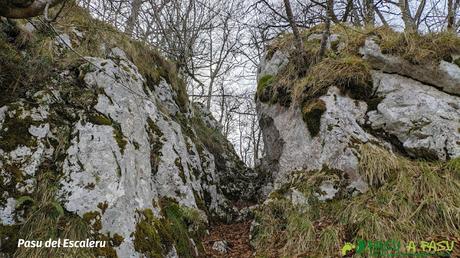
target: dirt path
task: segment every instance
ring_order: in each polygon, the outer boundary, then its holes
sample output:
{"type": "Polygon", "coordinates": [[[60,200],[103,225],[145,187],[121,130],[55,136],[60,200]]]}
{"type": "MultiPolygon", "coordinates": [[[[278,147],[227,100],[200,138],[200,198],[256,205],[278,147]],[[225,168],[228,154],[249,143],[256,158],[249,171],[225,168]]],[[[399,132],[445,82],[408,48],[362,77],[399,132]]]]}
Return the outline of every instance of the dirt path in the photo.
{"type": "Polygon", "coordinates": [[[253,257],[253,253],[254,251],[250,244],[249,238],[251,221],[246,221],[244,222],[228,224],[222,224],[216,225],[211,227],[209,235],[204,238],[203,243],[205,249],[206,257],[214,257],[237,258],[246,258],[253,257]],[[223,240],[227,241],[229,249],[226,254],[220,253],[212,249],[214,242],[223,240]]]}

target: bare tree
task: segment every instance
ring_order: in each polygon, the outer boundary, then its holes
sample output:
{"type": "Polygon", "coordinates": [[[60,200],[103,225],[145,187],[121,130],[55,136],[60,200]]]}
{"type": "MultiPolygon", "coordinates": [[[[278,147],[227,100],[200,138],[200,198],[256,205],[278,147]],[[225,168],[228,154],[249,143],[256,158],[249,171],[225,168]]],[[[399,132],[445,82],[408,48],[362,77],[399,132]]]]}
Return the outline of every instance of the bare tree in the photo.
{"type": "Polygon", "coordinates": [[[374,0],[364,0],[364,21],[365,25],[372,26],[374,26],[375,22],[375,9],[374,0]]]}
{"type": "Polygon", "coordinates": [[[133,0],[131,7],[130,14],[128,19],[126,23],[125,32],[127,35],[132,36],[133,36],[134,29],[136,24],[138,21],[139,13],[140,13],[143,2],[142,0],[133,0]]]}
{"type": "Polygon", "coordinates": [[[286,11],[287,20],[289,21],[289,25],[291,26],[292,32],[294,35],[294,39],[296,50],[296,58],[298,65],[297,67],[305,67],[306,60],[305,55],[302,38],[301,39],[300,33],[294,18],[294,14],[292,12],[291,2],[288,0],[283,0],[284,2],[284,7],[286,11]]]}
{"type": "Polygon", "coordinates": [[[417,32],[420,24],[421,22],[422,15],[426,5],[426,0],[421,0],[417,8],[414,17],[411,13],[411,9],[410,5],[409,0],[400,0],[396,3],[394,2],[390,2],[398,6],[401,11],[401,17],[403,21],[405,26],[405,30],[409,32],[417,32]]]}
{"type": "Polygon", "coordinates": [[[460,0],[447,0],[447,29],[450,30],[456,30],[459,26],[460,24],[457,24],[456,19],[456,14],[458,9],[460,5],[460,0]]]}

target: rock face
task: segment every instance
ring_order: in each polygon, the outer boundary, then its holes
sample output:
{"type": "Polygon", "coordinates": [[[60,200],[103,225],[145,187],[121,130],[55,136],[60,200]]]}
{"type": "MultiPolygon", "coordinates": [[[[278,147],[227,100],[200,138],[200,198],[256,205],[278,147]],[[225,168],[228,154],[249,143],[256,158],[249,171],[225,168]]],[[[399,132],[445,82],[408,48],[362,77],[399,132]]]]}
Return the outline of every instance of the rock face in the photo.
{"type": "Polygon", "coordinates": [[[386,73],[393,73],[402,75],[436,87],[441,89],[446,92],[451,94],[460,95],[460,68],[458,65],[441,60],[438,66],[432,65],[419,65],[421,66],[414,65],[399,57],[395,56],[382,54],[379,46],[372,38],[368,38],[360,51],[364,58],[370,61],[371,65],[376,69],[380,70],[386,73]]]}
{"type": "MultiPolygon", "coordinates": [[[[134,63],[129,60],[123,50],[114,47],[105,58],[86,57],[88,62],[74,69],[60,72],[44,90],[32,92],[29,100],[20,99],[12,103],[1,104],[0,112],[0,224],[13,227],[25,219],[25,203],[38,188],[38,176],[49,170],[58,178],[56,191],[50,193],[63,210],[76,214],[91,225],[91,233],[107,236],[113,244],[115,235],[119,241],[111,246],[119,257],[140,257],[146,250],[140,243],[150,236],[144,236],[146,221],[153,227],[156,220],[168,219],[171,214],[165,208],[190,210],[199,215],[204,224],[212,218],[228,220],[237,215],[229,200],[241,198],[251,198],[257,190],[251,179],[257,176],[239,160],[233,149],[216,128],[208,127],[217,124],[211,115],[198,106],[187,104],[183,113],[177,102],[177,94],[165,77],[154,85],[143,77],[134,63]],[[207,145],[200,130],[215,133],[222,142],[215,142],[213,148],[207,145]]],[[[162,244],[160,250],[149,250],[154,253],[170,257],[179,256],[181,251],[175,245],[162,244]]],[[[192,253],[197,252],[196,239],[185,239],[193,248],[192,253]]]]}
{"type": "MultiPolygon", "coordinates": [[[[319,98],[326,106],[320,120],[319,132],[313,137],[303,119],[301,108],[295,105],[287,107],[258,100],[257,105],[260,124],[263,134],[266,154],[263,161],[266,167],[271,168],[275,189],[287,182],[294,171],[318,171],[326,168],[344,172],[349,180],[347,189],[362,192],[366,191],[368,187],[358,172],[359,151],[357,147],[361,144],[372,143],[399,152],[410,157],[443,161],[459,157],[460,153],[460,68],[455,64],[441,61],[439,67],[429,66],[413,65],[399,57],[382,54],[379,47],[372,39],[368,39],[360,51],[364,59],[372,66],[373,96],[379,102],[372,105],[364,100],[356,100],[344,94],[336,87],[332,86],[319,98]]],[[[287,55],[279,51],[269,60],[264,60],[259,68],[261,75],[275,76],[285,66],[287,55]]],[[[334,188],[325,186],[328,200],[334,194],[334,188]]]]}

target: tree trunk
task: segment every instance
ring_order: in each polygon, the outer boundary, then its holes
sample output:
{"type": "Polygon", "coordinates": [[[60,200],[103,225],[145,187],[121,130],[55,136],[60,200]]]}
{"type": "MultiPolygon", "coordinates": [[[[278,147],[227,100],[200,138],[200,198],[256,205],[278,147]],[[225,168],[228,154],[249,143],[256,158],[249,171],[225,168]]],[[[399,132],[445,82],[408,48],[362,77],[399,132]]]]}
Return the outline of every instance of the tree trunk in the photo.
{"type": "Polygon", "coordinates": [[[458,8],[460,4],[460,0],[448,0],[447,21],[447,29],[450,30],[455,30],[456,21],[455,20],[455,15],[458,8]]]}
{"type": "MultiPolygon", "coordinates": [[[[330,30],[331,18],[326,16],[325,29],[323,33],[320,45],[320,50],[319,48],[318,54],[316,59],[316,63],[319,63],[323,58],[326,52],[327,46],[329,40],[330,34],[330,30]]],[[[330,6],[327,8],[331,8],[330,6]]]]}
{"type": "Polygon", "coordinates": [[[131,11],[126,24],[125,33],[131,37],[133,36],[135,26],[138,21],[139,13],[142,6],[142,0],[133,0],[131,7],[131,11]]]}
{"type": "Polygon", "coordinates": [[[309,67],[305,64],[307,63],[307,59],[305,55],[303,42],[299,31],[295,21],[290,2],[289,0],[284,0],[285,9],[288,21],[293,32],[294,36],[295,46],[297,54],[296,57],[297,68],[299,69],[299,74],[301,74],[305,73],[307,67],[309,67]]]}
{"type": "Polygon", "coordinates": [[[375,11],[374,0],[365,0],[364,4],[365,14],[364,21],[365,25],[372,26],[372,28],[375,24],[375,11]]]}
{"type": "Polygon", "coordinates": [[[214,78],[211,78],[210,81],[210,85],[209,83],[207,98],[206,103],[206,107],[209,111],[211,107],[211,105],[212,94],[213,90],[214,78]]]}
{"type": "Polygon", "coordinates": [[[413,18],[411,15],[410,9],[409,5],[408,0],[399,0],[399,2],[398,4],[402,14],[402,19],[404,23],[406,32],[415,32],[417,31],[417,27],[413,18]]]}
{"type": "Polygon", "coordinates": [[[347,0],[347,3],[344,14],[341,20],[341,22],[345,22],[348,20],[348,16],[349,17],[351,12],[354,7],[353,2],[353,0],[347,0]]]}

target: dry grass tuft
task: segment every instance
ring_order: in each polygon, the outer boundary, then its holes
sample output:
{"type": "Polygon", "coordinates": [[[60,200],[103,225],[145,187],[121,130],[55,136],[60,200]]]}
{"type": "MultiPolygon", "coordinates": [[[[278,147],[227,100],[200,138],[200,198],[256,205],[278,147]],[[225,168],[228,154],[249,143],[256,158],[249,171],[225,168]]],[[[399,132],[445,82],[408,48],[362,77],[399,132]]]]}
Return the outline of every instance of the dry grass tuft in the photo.
{"type": "MultiPolygon", "coordinates": [[[[460,37],[450,32],[431,33],[424,35],[400,33],[386,27],[373,28],[369,27],[359,28],[337,23],[331,29],[331,33],[338,34],[339,40],[332,43],[332,49],[327,50],[326,57],[318,63],[314,62],[320,46],[320,39],[307,40],[310,35],[323,33],[321,25],[302,32],[306,56],[310,57],[311,62],[306,63],[308,70],[305,75],[298,72],[304,70],[291,61],[285,68],[273,78],[270,98],[274,104],[287,96],[277,97],[286,93],[294,103],[301,103],[309,99],[316,98],[324,94],[329,86],[337,86],[354,98],[362,100],[368,100],[371,93],[372,82],[370,74],[370,65],[360,57],[359,50],[364,44],[367,37],[374,37],[384,53],[400,56],[411,63],[420,65],[437,63],[442,60],[452,61],[452,55],[460,53],[460,37]]],[[[283,34],[273,41],[268,48],[268,58],[279,49],[293,55],[293,34],[283,34]]]]}
{"type": "Polygon", "coordinates": [[[292,257],[297,255],[309,257],[339,257],[341,246],[346,242],[353,242],[358,239],[373,240],[422,241],[459,240],[460,235],[460,183],[458,159],[446,163],[415,161],[398,156],[374,145],[367,144],[360,147],[361,157],[359,166],[360,172],[367,180],[371,188],[368,192],[354,197],[341,194],[338,198],[324,202],[317,201],[313,194],[318,191],[318,184],[322,181],[332,179],[326,172],[311,172],[297,176],[293,182],[282,188],[284,193],[293,188],[303,192],[308,200],[308,205],[294,206],[282,193],[276,195],[277,198],[262,206],[256,213],[256,221],[260,223],[255,232],[254,241],[258,256],[292,257]]]}
{"type": "Polygon", "coordinates": [[[310,68],[310,69],[306,77],[302,78],[295,82],[294,87],[294,99],[301,101],[303,101],[321,96],[325,94],[330,86],[335,86],[341,89],[345,93],[349,93],[352,98],[363,100],[367,100],[371,94],[372,88],[372,80],[370,72],[370,66],[362,59],[359,56],[346,56],[335,58],[327,58],[310,68]]]}
{"type": "Polygon", "coordinates": [[[437,63],[442,60],[452,61],[452,54],[460,54],[460,37],[454,33],[450,32],[430,33],[425,35],[421,35],[412,33],[398,33],[388,29],[380,29],[375,31],[375,34],[380,38],[378,42],[381,48],[383,53],[388,54],[398,55],[412,63],[419,65],[437,63]]]}
{"type": "MultiPolygon", "coordinates": [[[[30,210],[26,219],[22,224],[18,233],[18,237],[27,240],[41,240],[45,241],[51,238],[55,240],[58,238],[67,238],[75,240],[83,240],[90,238],[88,226],[81,218],[75,215],[72,216],[65,214],[64,210],[59,202],[55,198],[57,189],[53,182],[55,176],[50,172],[46,172],[39,175],[37,182],[38,188],[34,194],[34,198],[28,198],[28,209],[30,210]]],[[[17,248],[14,254],[15,257],[23,257],[38,258],[50,256],[59,257],[97,257],[90,249],[82,248],[17,248]]]]}

